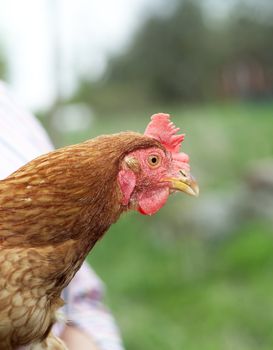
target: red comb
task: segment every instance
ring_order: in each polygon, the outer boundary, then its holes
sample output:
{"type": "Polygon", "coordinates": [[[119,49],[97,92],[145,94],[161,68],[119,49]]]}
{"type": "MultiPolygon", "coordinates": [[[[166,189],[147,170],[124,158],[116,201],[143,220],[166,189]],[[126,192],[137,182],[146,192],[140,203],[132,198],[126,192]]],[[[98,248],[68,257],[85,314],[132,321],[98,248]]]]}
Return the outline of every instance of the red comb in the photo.
{"type": "Polygon", "coordinates": [[[171,152],[179,152],[180,147],[185,135],[184,134],[176,135],[176,134],[180,129],[175,127],[175,126],[170,120],[170,114],[159,113],[152,115],[151,120],[146,129],[144,135],[154,138],[161,142],[166,149],[171,152]]]}

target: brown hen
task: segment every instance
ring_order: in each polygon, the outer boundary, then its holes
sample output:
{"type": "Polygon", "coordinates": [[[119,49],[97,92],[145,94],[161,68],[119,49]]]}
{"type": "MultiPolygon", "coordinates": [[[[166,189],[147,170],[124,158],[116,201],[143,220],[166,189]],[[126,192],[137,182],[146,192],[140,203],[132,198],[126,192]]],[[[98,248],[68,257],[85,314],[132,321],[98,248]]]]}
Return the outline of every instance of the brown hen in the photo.
{"type": "Polygon", "coordinates": [[[131,132],[99,137],[80,144],[63,148],[39,157],[21,168],[0,183],[0,350],[10,350],[29,344],[31,349],[66,349],[65,345],[50,333],[52,326],[56,320],[56,312],[63,302],[59,295],[71,280],[96,242],[119,217],[122,212],[131,209],[136,209],[145,214],[153,214],[164,205],[170,192],[178,190],[195,195],[199,190],[189,173],[188,156],[177,152],[182,140],[182,135],[175,135],[177,129],[170,123],[168,115],[159,114],[154,116],[144,135],[131,132]]]}

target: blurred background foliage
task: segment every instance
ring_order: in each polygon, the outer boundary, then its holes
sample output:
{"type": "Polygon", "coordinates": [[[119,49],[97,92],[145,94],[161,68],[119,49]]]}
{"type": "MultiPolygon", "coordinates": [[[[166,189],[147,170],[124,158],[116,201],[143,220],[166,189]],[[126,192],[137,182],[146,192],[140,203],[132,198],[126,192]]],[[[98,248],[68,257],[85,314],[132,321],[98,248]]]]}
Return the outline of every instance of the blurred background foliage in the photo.
{"type": "Polygon", "coordinates": [[[1,46],[0,44],[0,79],[5,79],[7,74],[6,75],[7,70],[7,66],[4,54],[4,50],[1,46]]]}
{"type": "MultiPolygon", "coordinates": [[[[197,350],[271,350],[273,346],[273,284],[272,280],[273,262],[273,41],[273,4],[271,0],[249,1],[235,1],[220,17],[216,15],[210,1],[171,0],[142,19],[138,29],[122,52],[109,56],[104,73],[94,80],[88,72],[78,75],[76,90],[68,97],[64,99],[57,68],[55,73],[57,91],[54,103],[38,114],[50,132],[57,146],[78,142],[102,133],[110,133],[128,129],[142,132],[148,123],[149,115],[159,111],[172,113],[174,121],[186,134],[183,150],[191,155],[192,171],[198,179],[201,191],[199,199],[193,199],[178,194],[173,196],[156,217],[143,217],[134,212],[122,217],[90,254],[89,261],[108,286],[107,300],[119,323],[127,350],[179,349],[197,350]]],[[[0,51],[0,76],[7,72],[8,65],[0,51]]]]}
{"type": "Polygon", "coordinates": [[[220,20],[213,17],[212,8],[205,8],[206,1],[177,1],[174,7],[167,13],[156,14],[147,19],[132,39],[131,43],[121,55],[110,58],[104,77],[96,83],[83,79],[75,96],[80,101],[85,100],[98,108],[107,109],[131,109],[132,102],[141,108],[143,104],[165,104],[187,102],[202,102],[214,99],[244,98],[248,99],[272,97],[273,53],[272,39],[273,35],[273,13],[271,1],[263,1],[256,4],[249,5],[245,2],[240,2],[230,10],[229,14],[220,20]]]}

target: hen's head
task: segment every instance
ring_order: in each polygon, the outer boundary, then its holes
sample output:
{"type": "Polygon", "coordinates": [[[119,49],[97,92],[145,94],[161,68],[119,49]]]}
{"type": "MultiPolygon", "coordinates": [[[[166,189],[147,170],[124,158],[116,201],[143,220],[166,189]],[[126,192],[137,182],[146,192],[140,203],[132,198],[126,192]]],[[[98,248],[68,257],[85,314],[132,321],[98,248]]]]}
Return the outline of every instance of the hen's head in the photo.
{"type": "Polygon", "coordinates": [[[123,160],[121,168],[118,174],[118,180],[122,195],[122,205],[126,206],[133,209],[136,209],[143,214],[151,215],[157,212],[166,202],[170,193],[177,191],[181,191],[194,196],[197,196],[199,192],[198,186],[194,179],[190,174],[189,157],[184,153],[179,153],[180,147],[185,135],[175,135],[180,130],[171,123],[169,114],[158,113],[152,116],[151,120],[146,129],[144,135],[159,141],[159,147],[154,147],[135,150],[127,154],[123,160]]]}

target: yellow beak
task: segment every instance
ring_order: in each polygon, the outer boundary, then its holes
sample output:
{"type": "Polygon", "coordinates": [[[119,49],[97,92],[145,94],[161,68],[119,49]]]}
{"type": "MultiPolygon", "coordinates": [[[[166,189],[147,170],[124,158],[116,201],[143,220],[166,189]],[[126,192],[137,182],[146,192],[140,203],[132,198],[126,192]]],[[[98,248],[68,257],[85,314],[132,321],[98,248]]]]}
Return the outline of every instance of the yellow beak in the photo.
{"type": "Polygon", "coordinates": [[[171,183],[171,189],[180,191],[196,197],[198,197],[199,193],[199,187],[197,183],[190,173],[186,173],[185,171],[180,171],[181,176],[177,178],[166,178],[162,180],[171,183]]]}

